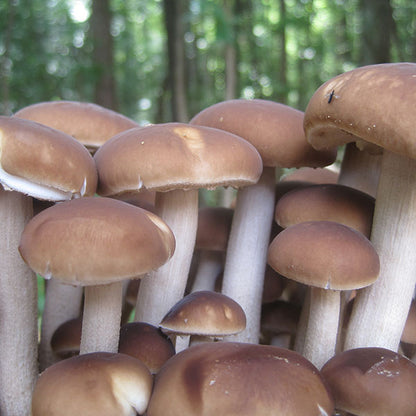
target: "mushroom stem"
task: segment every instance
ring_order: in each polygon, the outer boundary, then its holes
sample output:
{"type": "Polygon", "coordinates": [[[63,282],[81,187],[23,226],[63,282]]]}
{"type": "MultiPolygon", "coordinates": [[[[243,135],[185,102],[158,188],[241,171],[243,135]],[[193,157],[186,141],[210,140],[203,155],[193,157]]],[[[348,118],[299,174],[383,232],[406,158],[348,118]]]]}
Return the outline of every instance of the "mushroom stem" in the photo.
{"type": "Polygon", "coordinates": [[[81,287],[72,286],[64,284],[55,279],[50,279],[47,283],[44,309],[42,317],[40,345],[39,346],[39,361],[40,371],[42,371],[51,365],[60,360],[58,356],[53,351],[51,345],[51,340],[55,331],[62,323],[80,316],[83,291],[81,287]]]}
{"type": "Polygon", "coordinates": [[[415,219],[416,205],[416,161],[384,150],[380,177],[373,222],[371,240],[380,257],[380,276],[372,285],[367,288],[358,291],[346,335],[345,349],[373,346],[383,347],[394,351],[398,350],[400,339],[408,314],[416,282],[416,264],[414,250],[416,243],[416,223],[415,219]]]}
{"type": "Polygon", "coordinates": [[[169,261],[159,268],[142,279],[138,293],[135,316],[135,321],[145,322],[157,326],[171,307],[183,298],[190,268],[196,239],[198,212],[198,189],[190,190],[175,190],[157,194],[155,205],[156,213],[163,219],[173,232],[176,240],[175,252],[169,261]]]}
{"type": "Polygon", "coordinates": [[[340,305],[340,292],[335,290],[310,287],[310,301],[309,318],[306,331],[305,342],[302,355],[310,361],[319,369],[335,354],[339,319],[340,305]]]}
{"type": "Polygon", "coordinates": [[[84,292],[84,308],[82,324],[82,330],[80,350],[80,354],[103,351],[104,352],[118,352],[118,347],[121,317],[122,301],[122,295],[123,281],[108,284],[93,286],[86,286],[84,292]]]}
{"type": "Polygon", "coordinates": [[[204,290],[208,290],[215,291],[215,283],[223,268],[223,253],[215,251],[205,250],[201,250],[198,264],[197,269],[191,291],[193,292],[198,291],[204,290]]]}
{"type": "Polygon", "coordinates": [[[37,295],[36,276],[20,257],[18,247],[21,234],[26,224],[32,216],[32,199],[18,192],[10,191],[4,191],[0,186],[0,218],[1,234],[0,245],[0,268],[1,272],[0,285],[0,291],[2,299],[0,309],[0,414],[6,416],[30,414],[30,407],[33,389],[38,374],[37,363],[37,295]]]}
{"type": "Polygon", "coordinates": [[[262,175],[256,184],[238,190],[237,200],[227,250],[223,279],[222,293],[232,298],[243,308],[247,318],[246,329],[236,335],[225,337],[226,340],[254,343],[259,343],[261,304],[268,249],[275,205],[275,181],[276,169],[271,167],[264,167],[262,175]]]}

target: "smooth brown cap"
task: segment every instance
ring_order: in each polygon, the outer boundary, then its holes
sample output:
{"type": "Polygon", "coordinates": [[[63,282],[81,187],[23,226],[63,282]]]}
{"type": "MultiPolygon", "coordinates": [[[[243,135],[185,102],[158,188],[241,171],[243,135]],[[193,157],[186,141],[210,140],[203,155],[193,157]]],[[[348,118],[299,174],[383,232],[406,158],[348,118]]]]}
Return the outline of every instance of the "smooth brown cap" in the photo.
{"type": "Polygon", "coordinates": [[[90,285],[110,283],[129,278],[136,278],[162,265],[173,255],[175,240],[172,232],[164,222],[156,215],[127,203],[109,198],[86,197],[70,201],[66,201],[46,209],[31,219],[23,231],[19,247],[20,253],[25,261],[33,270],[46,278],[53,277],[71,285],[90,285]]]}
{"type": "Polygon", "coordinates": [[[336,184],[317,184],[293,190],[283,195],[276,204],[275,213],[275,220],[281,227],[286,228],[299,222],[324,220],[338,222],[353,228],[362,233],[368,238],[370,237],[375,201],[373,197],[356,189],[344,185],[336,184]]]}
{"type": "Polygon", "coordinates": [[[31,416],[53,416],[57,415],[66,416],[83,415],[120,416],[130,416],[137,413],[142,415],[147,407],[152,389],[152,376],[144,364],[140,361],[127,355],[102,352],[96,352],[73,357],[59,362],[49,367],[41,374],[36,383],[33,394],[31,416]]]}
{"type": "Polygon", "coordinates": [[[129,355],[138,359],[143,362],[152,374],[156,374],[167,360],[175,354],[175,349],[172,343],[166,335],[158,328],[143,322],[130,322],[123,325],[120,330],[119,348],[119,352],[129,355]]]}
{"type": "Polygon", "coordinates": [[[273,416],[278,415],[293,416],[314,415],[319,416],[332,415],[334,410],[333,401],[319,372],[313,365],[298,353],[273,346],[232,342],[214,342],[193,346],[177,354],[168,361],[156,376],[154,390],[148,407],[147,416],[183,416],[216,416],[220,415],[235,416],[273,416]]]}
{"type": "Polygon", "coordinates": [[[318,152],[311,147],[306,141],[303,129],[303,112],[283,104],[267,100],[257,99],[250,100],[236,99],[217,103],[203,110],[192,118],[191,124],[208,126],[228,131],[242,137],[254,145],[262,157],[264,166],[289,168],[305,166],[320,167],[331,164],[336,159],[336,152],[332,149],[328,151],[318,152]]]}
{"type": "Polygon", "coordinates": [[[234,211],[230,208],[215,206],[211,206],[209,207],[204,207],[199,209],[198,216],[198,225],[195,245],[196,249],[226,252],[228,241],[234,211]]]}
{"type": "Polygon", "coordinates": [[[96,104],[87,102],[69,101],[58,101],[40,102],[23,108],[16,112],[14,116],[20,118],[34,121],[49,126],[66,133],[73,137],[93,152],[113,136],[128,129],[140,126],[136,122],[119,113],[96,104]]]}
{"type": "Polygon", "coordinates": [[[170,333],[194,335],[218,336],[231,335],[238,333],[245,329],[246,323],[246,317],[244,312],[240,305],[232,299],[225,295],[217,292],[209,291],[197,291],[187,295],[173,306],[164,317],[159,325],[162,330],[166,333],[170,333]]]}
{"type": "Polygon", "coordinates": [[[416,63],[389,63],[383,64],[363,66],[339,75],[329,80],[316,90],[309,102],[305,112],[304,127],[308,142],[316,149],[325,149],[351,142],[364,141],[410,158],[416,158],[416,140],[414,140],[414,121],[416,117],[416,110],[414,104],[414,99],[416,95],[416,63]]]}
{"type": "Polygon", "coordinates": [[[268,262],[277,272],[286,277],[307,285],[326,289],[341,290],[348,290],[364,287],[374,282],[379,275],[380,265],[378,254],[369,240],[361,233],[347,226],[332,221],[309,221],[290,226],[279,233],[270,244],[268,254],[268,262]]]}
{"type": "Polygon", "coordinates": [[[321,371],[333,394],[335,401],[335,407],[339,410],[343,410],[357,415],[376,416],[390,416],[394,415],[407,416],[414,416],[416,407],[416,365],[401,355],[385,348],[367,347],[347,350],[331,358],[323,367],[321,371]]]}
{"type": "Polygon", "coordinates": [[[104,196],[115,195],[131,191],[138,191],[142,188],[157,191],[167,191],[175,189],[191,189],[204,188],[213,189],[219,186],[230,186],[239,187],[256,183],[261,175],[263,166],[260,155],[252,145],[238,136],[220,130],[181,123],[168,123],[164,124],[152,125],[141,128],[131,129],[114,137],[99,149],[94,156],[97,165],[99,176],[98,193],[104,196]]]}
{"type": "Polygon", "coordinates": [[[58,327],[54,332],[51,339],[51,347],[54,353],[61,359],[65,359],[75,355],[79,354],[80,348],[81,337],[82,327],[82,317],[78,317],[64,322],[60,325],[58,327]]]}
{"type": "Polygon", "coordinates": [[[78,142],[67,134],[35,122],[11,117],[0,116],[0,163],[3,186],[7,187],[40,199],[60,200],[69,199],[75,196],[91,196],[95,193],[97,185],[97,173],[94,161],[88,151],[78,142]],[[49,197],[50,191],[56,191],[58,195],[49,197]]]}

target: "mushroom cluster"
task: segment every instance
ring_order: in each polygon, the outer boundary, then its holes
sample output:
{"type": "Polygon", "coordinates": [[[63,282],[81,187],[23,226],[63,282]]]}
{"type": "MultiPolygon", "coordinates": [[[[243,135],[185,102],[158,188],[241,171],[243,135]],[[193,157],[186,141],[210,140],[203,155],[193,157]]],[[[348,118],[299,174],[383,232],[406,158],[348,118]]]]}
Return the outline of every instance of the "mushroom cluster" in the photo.
{"type": "Polygon", "coordinates": [[[227,100],[203,109],[187,123],[173,122],[143,126],[118,113],[90,103],[67,101],[45,102],[23,108],[11,117],[0,117],[0,201],[2,254],[0,349],[0,415],[26,415],[168,415],[333,416],[337,414],[414,416],[416,411],[415,262],[416,208],[416,143],[414,135],[416,84],[416,63],[399,63],[363,66],[329,79],[314,92],[304,112],[270,100],[227,100]],[[223,193],[232,188],[234,200],[208,205],[201,188],[223,193]],[[37,282],[45,284],[45,303],[39,332],[36,318],[37,282]],[[334,163],[337,155],[344,155],[340,164],[334,163]]]}

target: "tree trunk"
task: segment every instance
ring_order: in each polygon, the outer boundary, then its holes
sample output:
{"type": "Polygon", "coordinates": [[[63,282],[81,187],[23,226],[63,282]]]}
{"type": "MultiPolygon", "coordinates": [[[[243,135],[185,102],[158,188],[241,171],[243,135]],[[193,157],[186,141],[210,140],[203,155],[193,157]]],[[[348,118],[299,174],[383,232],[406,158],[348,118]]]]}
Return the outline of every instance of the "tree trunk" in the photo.
{"type": "Polygon", "coordinates": [[[172,121],[184,122],[188,121],[186,85],[185,57],[184,46],[183,16],[184,0],[164,0],[164,8],[165,24],[167,36],[168,66],[169,84],[171,95],[171,101],[172,121]]]}
{"type": "Polygon", "coordinates": [[[110,9],[109,0],[93,0],[92,5],[92,14],[90,19],[91,29],[91,33],[93,44],[93,56],[95,68],[97,73],[95,85],[95,97],[94,99],[96,103],[110,109],[117,110],[118,106],[117,102],[113,59],[113,38],[110,31],[111,27],[112,13],[110,9]]]}
{"type": "Polygon", "coordinates": [[[360,64],[362,65],[384,63],[390,61],[391,40],[394,32],[394,27],[393,12],[389,0],[360,0],[359,6],[361,17],[362,37],[360,64]]]}

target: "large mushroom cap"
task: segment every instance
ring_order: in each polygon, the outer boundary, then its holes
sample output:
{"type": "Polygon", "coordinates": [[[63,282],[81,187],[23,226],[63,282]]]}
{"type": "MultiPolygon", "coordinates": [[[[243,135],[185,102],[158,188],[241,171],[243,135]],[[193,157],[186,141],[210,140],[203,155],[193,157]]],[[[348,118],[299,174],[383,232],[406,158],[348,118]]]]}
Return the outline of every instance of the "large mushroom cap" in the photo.
{"type": "Polygon", "coordinates": [[[282,104],[273,101],[257,99],[252,100],[236,99],[217,103],[203,110],[192,118],[190,124],[208,126],[228,131],[242,137],[254,145],[262,157],[264,166],[277,167],[300,167],[304,166],[319,167],[329,165],[335,160],[336,154],[333,150],[319,152],[315,150],[307,143],[302,126],[303,120],[303,112],[282,104]]]}
{"type": "Polygon", "coordinates": [[[53,200],[60,200],[69,199],[73,196],[90,196],[95,193],[97,184],[97,173],[94,161],[88,151],[78,142],[70,136],[62,132],[35,122],[11,117],[0,116],[0,180],[4,186],[40,199],[53,200]]]}
{"type": "Polygon", "coordinates": [[[308,221],[293,225],[280,232],[270,244],[268,256],[268,262],[277,272],[286,277],[304,284],[325,289],[346,290],[361,288],[373,283],[378,277],[380,266],[379,258],[376,251],[369,240],[361,233],[345,225],[330,221],[308,221]]]}
{"type": "Polygon", "coordinates": [[[40,376],[37,382],[33,393],[32,408],[31,416],[44,416],[105,415],[130,416],[134,414],[143,414],[149,401],[152,389],[152,376],[144,364],[139,360],[124,354],[97,352],[70,358],[48,367],[40,376]]]}
{"type": "Polygon", "coordinates": [[[94,285],[114,282],[128,278],[135,278],[164,264],[172,255],[175,247],[175,239],[169,227],[156,215],[127,203],[109,198],[86,197],[61,203],[46,209],[32,219],[27,225],[22,235],[19,250],[24,260],[35,271],[45,277],[54,277],[73,285],[94,285]]]}
{"type": "Polygon", "coordinates": [[[23,108],[16,112],[14,116],[20,118],[35,121],[62,131],[72,136],[89,149],[95,150],[112,137],[122,131],[138,126],[138,123],[121,114],[93,103],[62,100],[36,103],[23,108]]]}
{"type": "Polygon", "coordinates": [[[262,161],[256,149],[249,143],[236,135],[212,128],[193,126],[183,123],[167,123],[128,130],[115,136],[99,149],[94,156],[99,174],[99,184],[98,193],[104,196],[114,195],[143,188],[158,191],[167,191],[175,189],[188,189],[207,188],[212,189],[219,186],[243,186],[256,183],[262,171],[262,161]]]}
{"type": "Polygon", "coordinates": [[[190,347],[168,360],[156,377],[154,389],[147,413],[148,416],[176,415],[199,416],[215,416],[220,415],[237,416],[268,416],[277,415],[294,416],[311,415],[320,416],[333,414],[333,401],[319,372],[312,364],[298,353],[277,347],[254,344],[227,342],[215,342],[190,347]]]}
{"type": "Polygon", "coordinates": [[[345,351],[331,358],[324,366],[321,371],[334,396],[336,408],[353,414],[371,416],[389,416],[393,415],[408,416],[414,416],[416,408],[416,365],[402,355],[384,348],[369,347],[365,348],[358,348],[345,351]]]}
{"type": "Polygon", "coordinates": [[[324,83],[313,95],[305,111],[304,126],[307,140],[315,149],[324,149],[351,142],[362,141],[374,144],[393,152],[412,158],[416,158],[416,140],[414,140],[414,121],[416,117],[416,110],[414,105],[416,94],[416,63],[390,63],[364,66],[341,74],[324,83]]]}

